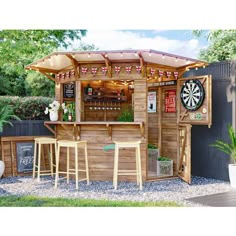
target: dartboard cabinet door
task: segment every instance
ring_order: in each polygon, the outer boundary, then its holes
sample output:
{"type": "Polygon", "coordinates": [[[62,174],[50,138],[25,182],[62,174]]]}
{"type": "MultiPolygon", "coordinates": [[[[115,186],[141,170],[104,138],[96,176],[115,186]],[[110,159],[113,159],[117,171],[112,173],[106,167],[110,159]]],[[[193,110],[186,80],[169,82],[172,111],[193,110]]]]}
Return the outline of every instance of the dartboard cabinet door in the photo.
{"type": "Polygon", "coordinates": [[[177,84],[177,112],[178,134],[177,136],[178,140],[178,173],[179,177],[190,184],[191,182],[191,129],[192,125],[206,125],[210,128],[212,121],[212,79],[210,75],[201,76],[186,78],[182,78],[178,79],[177,84]]]}

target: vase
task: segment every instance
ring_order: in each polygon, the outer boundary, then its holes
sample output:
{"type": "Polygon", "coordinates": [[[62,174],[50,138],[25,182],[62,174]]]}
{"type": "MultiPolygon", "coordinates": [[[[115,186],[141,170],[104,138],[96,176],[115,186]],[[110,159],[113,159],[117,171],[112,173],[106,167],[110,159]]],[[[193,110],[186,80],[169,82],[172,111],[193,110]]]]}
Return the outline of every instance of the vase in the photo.
{"type": "Polygon", "coordinates": [[[3,161],[0,160],[0,178],[1,178],[3,174],[5,169],[5,165],[3,161]]]}
{"type": "Polygon", "coordinates": [[[50,121],[58,121],[58,112],[56,111],[52,112],[49,113],[50,121]]]}

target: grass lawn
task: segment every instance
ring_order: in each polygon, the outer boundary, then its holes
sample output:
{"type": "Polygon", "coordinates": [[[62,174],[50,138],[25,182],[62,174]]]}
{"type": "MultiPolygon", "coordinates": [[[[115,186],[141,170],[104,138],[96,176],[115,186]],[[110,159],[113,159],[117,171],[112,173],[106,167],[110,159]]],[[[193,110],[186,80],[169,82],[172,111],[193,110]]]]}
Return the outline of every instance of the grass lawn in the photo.
{"type": "Polygon", "coordinates": [[[142,202],[120,201],[99,200],[87,199],[78,199],[56,198],[52,198],[29,196],[3,196],[5,197],[0,197],[0,207],[177,207],[182,206],[174,202],[158,201],[160,202],[142,202]]]}

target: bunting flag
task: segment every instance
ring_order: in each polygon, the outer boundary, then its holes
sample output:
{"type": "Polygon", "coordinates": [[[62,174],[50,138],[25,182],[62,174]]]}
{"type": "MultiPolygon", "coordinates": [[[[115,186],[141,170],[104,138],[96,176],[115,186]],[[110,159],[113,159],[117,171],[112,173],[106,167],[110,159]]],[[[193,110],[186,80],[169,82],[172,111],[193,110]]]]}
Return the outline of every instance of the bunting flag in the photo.
{"type": "Polygon", "coordinates": [[[119,74],[121,69],[121,66],[115,66],[115,70],[116,74],[119,74]]]}
{"type": "Polygon", "coordinates": [[[136,70],[138,74],[140,74],[142,67],[140,66],[136,66],[136,70]]]}
{"type": "Polygon", "coordinates": [[[150,71],[150,72],[153,77],[155,73],[155,69],[151,68],[150,71]]]}
{"type": "Polygon", "coordinates": [[[102,72],[105,76],[108,70],[108,68],[106,67],[102,67],[102,72]]]}
{"type": "Polygon", "coordinates": [[[128,75],[129,74],[130,74],[132,66],[126,66],[125,69],[128,75]]]}
{"type": "Polygon", "coordinates": [[[81,69],[81,73],[84,75],[86,75],[88,68],[86,67],[82,67],[81,69]]]}
{"type": "Polygon", "coordinates": [[[171,72],[167,71],[166,74],[168,78],[169,80],[171,76],[171,72]]]}
{"type": "Polygon", "coordinates": [[[93,74],[94,77],[96,75],[97,71],[98,68],[96,67],[92,67],[91,69],[91,73],[93,74]]]}
{"type": "Polygon", "coordinates": [[[73,76],[75,76],[75,70],[72,70],[70,73],[71,78],[73,76]]]}
{"type": "Polygon", "coordinates": [[[160,70],[159,69],[159,74],[160,78],[162,78],[164,74],[164,71],[160,70]]]}
{"type": "Polygon", "coordinates": [[[62,72],[60,78],[63,79],[65,79],[65,74],[63,73],[62,72]]]}
{"type": "Polygon", "coordinates": [[[179,74],[179,72],[174,72],[174,76],[176,80],[177,79],[179,74]]]}
{"type": "Polygon", "coordinates": [[[64,74],[66,74],[66,78],[69,78],[70,76],[70,71],[68,71],[64,74]]]}

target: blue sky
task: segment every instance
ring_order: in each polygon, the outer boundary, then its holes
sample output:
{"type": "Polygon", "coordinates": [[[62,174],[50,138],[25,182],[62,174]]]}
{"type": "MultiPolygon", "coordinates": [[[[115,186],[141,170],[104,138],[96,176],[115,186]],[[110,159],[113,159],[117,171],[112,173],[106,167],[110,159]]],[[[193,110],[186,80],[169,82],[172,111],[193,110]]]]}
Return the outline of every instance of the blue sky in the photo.
{"type": "MultiPolygon", "coordinates": [[[[193,58],[197,58],[199,54],[200,49],[206,48],[208,44],[207,40],[204,37],[198,38],[193,37],[192,30],[88,30],[86,37],[82,38],[82,42],[86,43],[93,44],[100,50],[137,49],[152,49],[165,52],[193,58]]],[[[75,43],[73,48],[76,48],[77,43],[75,43]]]]}

